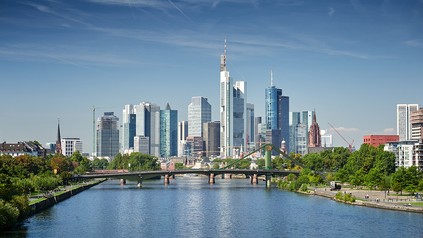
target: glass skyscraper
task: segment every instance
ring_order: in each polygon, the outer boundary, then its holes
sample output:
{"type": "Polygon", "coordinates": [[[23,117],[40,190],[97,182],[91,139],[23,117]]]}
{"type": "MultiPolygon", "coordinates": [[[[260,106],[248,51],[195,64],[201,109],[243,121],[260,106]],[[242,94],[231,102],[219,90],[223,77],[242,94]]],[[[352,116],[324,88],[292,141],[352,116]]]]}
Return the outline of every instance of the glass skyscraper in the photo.
{"type": "Polygon", "coordinates": [[[160,157],[166,157],[177,156],[178,146],[178,119],[177,110],[172,110],[169,104],[167,104],[165,109],[160,111],[160,157]]]}
{"type": "Polygon", "coordinates": [[[273,78],[271,74],[271,86],[265,89],[265,121],[267,130],[280,130],[280,133],[272,132],[273,137],[280,135],[280,138],[265,139],[268,141],[272,141],[274,144],[274,146],[280,147],[283,139],[285,142],[286,148],[289,148],[289,140],[290,142],[289,133],[289,96],[282,96],[282,89],[276,88],[273,84],[273,78]]]}
{"type": "Polygon", "coordinates": [[[122,153],[126,153],[134,149],[134,138],[136,135],[136,115],[134,111],[134,106],[132,105],[125,105],[122,115],[121,145],[122,147],[121,151],[122,153]]]}
{"type": "Polygon", "coordinates": [[[96,156],[101,157],[107,157],[112,160],[119,152],[119,130],[118,123],[119,119],[115,116],[113,112],[105,112],[103,116],[97,120],[97,131],[96,156]]]}
{"type": "Polygon", "coordinates": [[[197,136],[202,137],[203,135],[202,131],[203,129],[203,124],[211,121],[211,117],[212,111],[210,103],[209,103],[207,98],[201,97],[192,97],[191,103],[188,106],[188,135],[191,136],[197,136]]]}

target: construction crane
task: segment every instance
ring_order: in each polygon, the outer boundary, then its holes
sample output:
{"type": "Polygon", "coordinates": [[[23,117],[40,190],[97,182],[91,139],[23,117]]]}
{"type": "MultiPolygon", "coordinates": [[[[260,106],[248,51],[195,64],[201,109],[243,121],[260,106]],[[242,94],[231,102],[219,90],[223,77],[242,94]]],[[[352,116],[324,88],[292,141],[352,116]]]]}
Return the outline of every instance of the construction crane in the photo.
{"type": "Polygon", "coordinates": [[[335,131],[348,145],[349,151],[352,152],[354,140],[352,138],[352,142],[350,143],[345,139],[333,125],[328,122],[328,123],[335,131]]]}

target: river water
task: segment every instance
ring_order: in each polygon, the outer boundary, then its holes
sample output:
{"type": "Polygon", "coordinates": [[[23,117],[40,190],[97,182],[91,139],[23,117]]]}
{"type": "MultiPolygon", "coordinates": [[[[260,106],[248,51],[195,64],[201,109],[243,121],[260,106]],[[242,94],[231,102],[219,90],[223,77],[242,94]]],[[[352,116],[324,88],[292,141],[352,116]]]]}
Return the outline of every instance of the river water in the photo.
{"type": "Polygon", "coordinates": [[[121,187],[118,180],[110,180],[91,188],[28,219],[19,230],[1,235],[11,237],[214,237],[365,237],[423,237],[423,214],[410,213],[355,206],[338,203],[326,198],[298,194],[279,190],[275,188],[266,190],[263,183],[252,186],[249,179],[216,179],[216,184],[209,185],[204,177],[176,177],[168,186],[163,185],[163,180],[144,181],[142,189],[137,188],[136,183],[130,183],[121,187]]]}

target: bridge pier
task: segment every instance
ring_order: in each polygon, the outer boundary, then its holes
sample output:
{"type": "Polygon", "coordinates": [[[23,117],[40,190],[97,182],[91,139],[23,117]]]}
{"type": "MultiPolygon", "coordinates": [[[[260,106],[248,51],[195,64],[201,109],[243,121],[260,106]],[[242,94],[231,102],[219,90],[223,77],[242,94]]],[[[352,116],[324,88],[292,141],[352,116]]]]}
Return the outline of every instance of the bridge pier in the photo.
{"type": "Polygon", "coordinates": [[[266,180],[265,178],[266,182],[266,188],[270,188],[271,186],[271,178],[272,176],[268,174],[265,175],[266,180]]]}
{"type": "Polygon", "coordinates": [[[232,174],[224,174],[225,176],[225,178],[232,179],[232,174]]]}
{"type": "Polygon", "coordinates": [[[126,185],[126,179],[120,179],[120,184],[121,186],[126,185]]]}
{"type": "Polygon", "coordinates": [[[164,177],[164,184],[167,185],[171,182],[170,181],[169,174],[165,174],[164,177]]]}
{"type": "Polygon", "coordinates": [[[256,174],[254,174],[250,176],[251,185],[252,184],[258,184],[258,175],[256,174]]]}
{"type": "Polygon", "coordinates": [[[208,183],[211,184],[215,184],[215,177],[214,173],[210,173],[209,175],[209,179],[208,183]]]}
{"type": "Polygon", "coordinates": [[[138,188],[141,188],[142,186],[142,177],[139,177],[137,185],[138,188]]]}

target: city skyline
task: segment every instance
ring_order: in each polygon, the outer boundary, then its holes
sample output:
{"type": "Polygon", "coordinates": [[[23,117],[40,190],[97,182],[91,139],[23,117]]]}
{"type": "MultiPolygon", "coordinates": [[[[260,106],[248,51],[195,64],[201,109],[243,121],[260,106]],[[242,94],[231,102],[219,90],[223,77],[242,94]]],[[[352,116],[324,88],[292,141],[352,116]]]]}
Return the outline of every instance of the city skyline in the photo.
{"type": "MultiPolygon", "coordinates": [[[[96,0],[62,1],[15,1],[8,0],[0,2],[0,66],[2,92],[0,98],[3,103],[1,113],[0,140],[10,142],[37,140],[43,144],[56,141],[57,119],[59,117],[62,137],[79,137],[84,144],[84,152],[91,152],[92,130],[92,106],[96,106],[96,119],[109,110],[120,118],[124,105],[149,101],[164,108],[168,101],[178,113],[179,121],[187,120],[187,108],[193,95],[207,98],[212,107],[212,121],[219,121],[219,58],[223,51],[223,41],[227,38],[227,66],[234,81],[248,82],[248,103],[254,103],[255,116],[264,117],[265,90],[270,84],[270,71],[273,71],[274,84],[290,97],[290,111],[315,111],[319,114],[318,121],[321,129],[330,129],[328,122],[336,126],[343,135],[354,139],[356,148],[361,144],[363,134],[396,134],[396,104],[423,104],[421,93],[423,69],[423,2],[419,0],[402,2],[374,1],[367,3],[356,0],[346,1],[283,1],[264,3],[257,1],[246,2],[234,0],[222,1],[138,1],[96,0]]],[[[348,146],[332,131],[335,146],[348,146]]]]}

